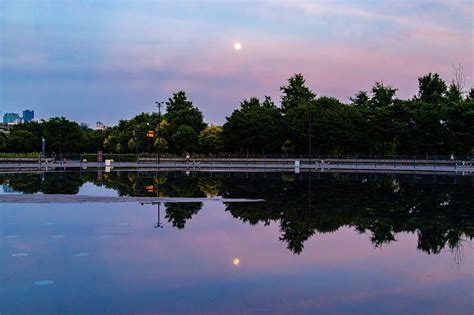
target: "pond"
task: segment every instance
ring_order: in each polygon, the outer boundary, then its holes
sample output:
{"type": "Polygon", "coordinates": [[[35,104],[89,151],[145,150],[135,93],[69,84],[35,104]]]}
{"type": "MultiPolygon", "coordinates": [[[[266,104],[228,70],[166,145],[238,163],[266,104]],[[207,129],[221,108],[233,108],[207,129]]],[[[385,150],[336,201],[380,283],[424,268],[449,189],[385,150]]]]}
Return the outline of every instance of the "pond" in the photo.
{"type": "Polygon", "coordinates": [[[472,300],[474,277],[474,177],[464,176],[363,174],[359,173],[293,173],[118,172],[84,171],[46,173],[0,174],[0,202],[3,194],[63,194],[105,196],[209,197],[203,201],[186,203],[107,203],[95,202],[38,204],[34,203],[0,203],[0,314],[471,314],[474,309],[472,300]],[[263,202],[223,202],[210,197],[261,199],[263,202]]]}

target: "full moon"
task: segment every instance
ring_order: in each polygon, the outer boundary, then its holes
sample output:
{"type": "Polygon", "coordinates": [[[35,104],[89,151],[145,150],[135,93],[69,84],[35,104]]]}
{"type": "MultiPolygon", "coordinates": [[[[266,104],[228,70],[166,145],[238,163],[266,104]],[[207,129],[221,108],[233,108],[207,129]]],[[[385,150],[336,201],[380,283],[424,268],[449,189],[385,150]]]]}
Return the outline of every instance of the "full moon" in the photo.
{"type": "Polygon", "coordinates": [[[234,49],[236,50],[240,50],[242,47],[240,42],[236,42],[234,45],[234,49]]]}

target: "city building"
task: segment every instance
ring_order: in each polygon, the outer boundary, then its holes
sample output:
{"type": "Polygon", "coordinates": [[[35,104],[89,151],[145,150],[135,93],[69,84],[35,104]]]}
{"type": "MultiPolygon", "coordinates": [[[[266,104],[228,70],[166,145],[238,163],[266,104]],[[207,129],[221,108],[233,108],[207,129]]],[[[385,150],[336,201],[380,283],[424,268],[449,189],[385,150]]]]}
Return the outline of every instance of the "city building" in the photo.
{"type": "Polygon", "coordinates": [[[34,110],[24,110],[23,113],[23,122],[31,122],[34,118],[34,110]]]}
{"type": "Polygon", "coordinates": [[[16,124],[21,122],[21,118],[18,113],[4,113],[3,118],[3,122],[9,124],[16,124]]]}
{"type": "Polygon", "coordinates": [[[106,126],[104,125],[105,124],[99,121],[97,121],[96,124],[96,130],[102,130],[106,129],[106,126]]]}

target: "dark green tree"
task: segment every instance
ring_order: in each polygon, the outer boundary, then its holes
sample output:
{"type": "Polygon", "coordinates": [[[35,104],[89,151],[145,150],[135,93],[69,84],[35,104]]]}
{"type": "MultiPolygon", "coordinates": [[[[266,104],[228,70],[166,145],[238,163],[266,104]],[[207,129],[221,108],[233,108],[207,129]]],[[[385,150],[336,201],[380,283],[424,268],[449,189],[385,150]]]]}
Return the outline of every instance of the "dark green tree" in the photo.
{"type": "Polygon", "coordinates": [[[445,82],[441,79],[437,73],[430,73],[418,78],[419,88],[417,99],[423,102],[431,104],[440,105],[445,101],[445,97],[447,92],[447,86],[445,82]]]}
{"type": "Polygon", "coordinates": [[[287,113],[290,109],[295,107],[302,102],[306,102],[314,100],[317,95],[305,85],[305,80],[302,74],[300,73],[294,75],[288,79],[288,85],[280,86],[280,91],[282,92],[281,101],[281,109],[283,113],[287,113]]]}
{"type": "Polygon", "coordinates": [[[282,134],[282,117],[280,112],[268,95],[262,103],[257,97],[242,101],[239,109],[234,111],[223,126],[222,137],[225,148],[230,152],[251,153],[255,154],[277,152],[281,149],[282,142],[281,138],[276,135],[282,134]]]}
{"type": "Polygon", "coordinates": [[[352,97],[349,99],[352,101],[352,105],[357,107],[361,107],[365,108],[368,107],[369,103],[369,96],[367,91],[359,91],[352,97]]]}
{"type": "Polygon", "coordinates": [[[6,147],[8,152],[21,152],[25,153],[30,152],[39,152],[40,145],[40,141],[38,137],[30,131],[14,128],[11,132],[7,139],[7,143],[6,147]]]}
{"type": "Polygon", "coordinates": [[[192,152],[198,151],[198,135],[207,126],[203,121],[203,115],[197,107],[194,107],[192,102],[188,100],[184,91],[176,93],[166,102],[167,110],[165,117],[169,125],[163,131],[163,135],[167,142],[170,151],[174,153],[181,153],[183,149],[192,152]],[[180,143],[181,139],[187,141],[185,145],[180,143]]]}
{"type": "Polygon", "coordinates": [[[188,125],[180,125],[178,129],[172,134],[171,138],[171,142],[174,146],[174,150],[176,153],[181,152],[196,152],[198,149],[198,135],[192,127],[188,125]]]}
{"type": "Polygon", "coordinates": [[[445,117],[443,123],[446,128],[447,136],[447,145],[452,153],[466,156],[474,154],[474,99],[469,99],[450,106],[446,111],[445,117]]]}
{"type": "Polygon", "coordinates": [[[461,102],[463,99],[462,93],[459,89],[458,85],[454,82],[452,82],[449,87],[446,93],[446,97],[447,101],[449,104],[461,102]]]}
{"type": "Polygon", "coordinates": [[[63,117],[56,117],[48,120],[41,124],[41,133],[44,137],[46,141],[46,148],[48,152],[65,153],[79,153],[84,152],[85,147],[84,144],[87,140],[85,134],[78,124],[63,117]]]}
{"type": "Polygon", "coordinates": [[[375,109],[389,106],[393,105],[396,99],[396,95],[397,89],[393,88],[390,86],[386,86],[380,82],[376,82],[372,88],[372,94],[369,102],[369,106],[371,109],[375,109]]]}
{"type": "Polygon", "coordinates": [[[0,133],[0,152],[4,152],[6,150],[7,146],[6,136],[2,133],[0,133]]]}

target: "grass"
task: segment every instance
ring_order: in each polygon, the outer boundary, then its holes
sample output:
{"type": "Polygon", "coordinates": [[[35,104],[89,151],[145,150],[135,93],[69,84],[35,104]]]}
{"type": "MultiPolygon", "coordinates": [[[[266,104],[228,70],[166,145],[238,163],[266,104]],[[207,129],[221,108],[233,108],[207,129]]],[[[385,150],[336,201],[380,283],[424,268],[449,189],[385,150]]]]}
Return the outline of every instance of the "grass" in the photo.
{"type": "Polygon", "coordinates": [[[38,158],[40,155],[40,153],[32,152],[34,153],[1,153],[0,151],[0,158],[38,158]]]}

